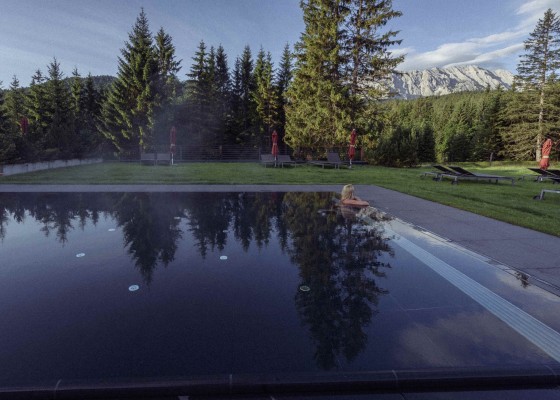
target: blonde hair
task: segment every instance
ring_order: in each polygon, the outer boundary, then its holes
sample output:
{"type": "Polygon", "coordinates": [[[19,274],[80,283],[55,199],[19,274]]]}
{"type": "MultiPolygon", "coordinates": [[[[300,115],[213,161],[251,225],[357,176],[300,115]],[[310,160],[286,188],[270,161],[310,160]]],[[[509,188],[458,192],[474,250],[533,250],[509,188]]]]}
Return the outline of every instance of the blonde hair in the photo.
{"type": "Polygon", "coordinates": [[[354,188],[352,184],[348,184],[343,187],[341,194],[341,199],[342,201],[352,199],[354,198],[354,188]]]}

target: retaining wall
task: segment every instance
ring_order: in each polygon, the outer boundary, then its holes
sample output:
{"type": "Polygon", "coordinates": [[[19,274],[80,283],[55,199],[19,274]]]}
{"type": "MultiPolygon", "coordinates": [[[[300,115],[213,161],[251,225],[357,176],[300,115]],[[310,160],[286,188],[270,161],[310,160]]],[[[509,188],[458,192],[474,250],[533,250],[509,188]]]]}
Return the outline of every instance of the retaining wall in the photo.
{"type": "Polygon", "coordinates": [[[24,173],[42,170],[75,166],[99,163],[103,162],[102,158],[94,158],[90,159],[82,159],[60,160],[33,163],[17,164],[0,165],[0,174],[5,176],[24,173]]]}

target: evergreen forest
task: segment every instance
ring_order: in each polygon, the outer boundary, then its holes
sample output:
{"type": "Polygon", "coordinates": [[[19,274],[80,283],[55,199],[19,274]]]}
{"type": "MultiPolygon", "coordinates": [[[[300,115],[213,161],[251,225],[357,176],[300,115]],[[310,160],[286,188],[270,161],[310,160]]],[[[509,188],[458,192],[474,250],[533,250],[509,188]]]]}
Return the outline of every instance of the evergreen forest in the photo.
{"type": "Polygon", "coordinates": [[[16,75],[5,89],[0,81],[0,164],[90,157],[137,158],[141,152],[169,149],[170,131],[175,127],[178,146],[198,146],[200,154],[225,146],[236,147],[241,155],[246,148],[270,153],[271,133],[277,131],[282,150],[298,158],[323,157],[327,151],[336,151],[345,156],[352,128],[358,132],[357,146],[360,158],[370,163],[391,166],[414,166],[422,163],[494,160],[539,160],[542,143],[547,136],[554,140],[557,155],[560,132],[560,17],[549,9],[526,41],[513,86],[509,89],[488,87],[484,90],[408,100],[395,100],[388,84],[404,57],[391,55],[391,49],[400,44],[399,33],[385,28],[389,20],[401,16],[389,0],[306,0],[301,2],[305,27],[297,44],[286,44],[281,58],[276,65],[269,51],[247,47],[232,60],[222,46],[200,41],[196,52],[186,60],[177,55],[172,37],[162,28],[153,33],[144,9],[140,12],[117,59],[117,77],[82,76],[76,68],[68,75],[55,57],[44,70],[37,69],[26,87],[16,75]]]}

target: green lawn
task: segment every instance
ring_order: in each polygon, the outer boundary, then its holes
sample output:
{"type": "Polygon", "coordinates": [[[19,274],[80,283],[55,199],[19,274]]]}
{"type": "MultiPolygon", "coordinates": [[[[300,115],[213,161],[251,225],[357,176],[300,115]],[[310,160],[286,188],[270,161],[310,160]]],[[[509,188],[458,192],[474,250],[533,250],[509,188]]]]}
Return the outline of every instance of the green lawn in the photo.
{"type": "MultiPolygon", "coordinates": [[[[0,178],[0,183],[69,184],[226,184],[373,184],[515,224],[555,235],[560,236],[560,195],[549,194],[544,201],[533,200],[533,196],[539,194],[541,188],[560,189],[560,187],[549,182],[537,183],[529,179],[516,181],[514,186],[504,180],[497,184],[480,181],[461,181],[459,185],[451,185],[449,181],[435,182],[430,177],[420,178],[421,173],[431,168],[418,168],[402,169],[367,166],[356,166],[352,169],[324,169],[314,166],[304,166],[280,168],[265,168],[257,163],[192,163],[170,166],[144,166],[133,163],[106,163],[9,176],[0,178]]],[[[530,172],[526,167],[535,164],[496,164],[481,163],[462,165],[475,172],[519,177],[530,172]]]]}

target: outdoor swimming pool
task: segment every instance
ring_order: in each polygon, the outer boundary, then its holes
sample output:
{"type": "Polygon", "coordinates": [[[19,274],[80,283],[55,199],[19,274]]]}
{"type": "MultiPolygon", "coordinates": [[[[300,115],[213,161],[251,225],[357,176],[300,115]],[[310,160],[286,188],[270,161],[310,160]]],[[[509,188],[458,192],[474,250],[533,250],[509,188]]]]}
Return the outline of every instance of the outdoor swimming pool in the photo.
{"type": "Polygon", "coordinates": [[[62,387],[68,382],[79,387],[97,386],[100,382],[129,382],[182,380],[229,385],[238,378],[247,385],[253,382],[335,381],[385,371],[458,371],[519,370],[542,373],[558,371],[560,356],[559,298],[526,282],[521,274],[396,219],[335,206],[334,193],[0,193],[0,389],[62,387]]]}

